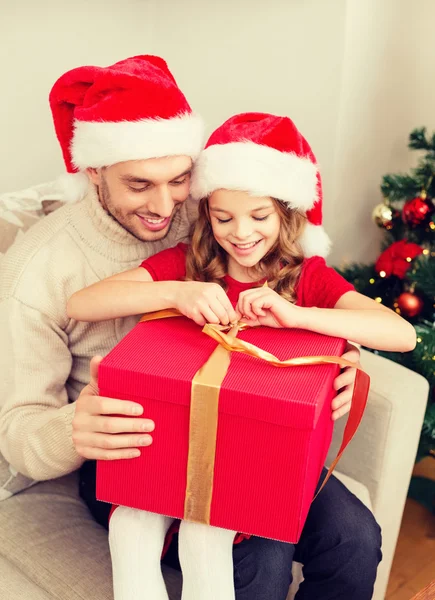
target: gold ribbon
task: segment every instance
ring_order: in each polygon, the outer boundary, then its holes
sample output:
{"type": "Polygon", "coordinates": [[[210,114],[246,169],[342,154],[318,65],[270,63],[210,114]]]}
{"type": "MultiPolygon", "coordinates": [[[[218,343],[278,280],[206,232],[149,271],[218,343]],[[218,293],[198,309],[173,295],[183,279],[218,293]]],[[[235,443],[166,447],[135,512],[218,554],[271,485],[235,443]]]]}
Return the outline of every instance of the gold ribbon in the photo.
{"type": "MultiPolygon", "coordinates": [[[[342,367],[351,367],[357,370],[350,412],[339,451],[315,497],[316,497],[326,483],[361,421],[367,399],[369,384],[369,377],[357,364],[335,356],[309,356],[292,358],[282,361],[269,352],[236,337],[239,331],[249,328],[245,323],[238,323],[227,326],[206,324],[202,331],[217,341],[218,345],[207,361],[197,372],[192,381],[190,410],[189,443],[187,469],[187,481],[183,519],[203,523],[210,524],[210,512],[213,490],[213,482],[218,416],[219,395],[221,386],[229,367],[231,352],[240,352],[265,361],[276,367],[285,367],[328,364],[336,364],[342,367]]],[[[141,318],[140,322],[173,317],[184,316],[175,309],[168,309],[146,314],[141,318]]]]}

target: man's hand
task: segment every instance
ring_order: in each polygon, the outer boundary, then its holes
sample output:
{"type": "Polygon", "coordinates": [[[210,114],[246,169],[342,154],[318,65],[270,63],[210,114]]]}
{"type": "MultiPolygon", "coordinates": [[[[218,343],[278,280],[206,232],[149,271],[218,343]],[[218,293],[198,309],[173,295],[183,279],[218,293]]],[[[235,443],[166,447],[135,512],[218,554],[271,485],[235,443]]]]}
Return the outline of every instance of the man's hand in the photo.
{"type": "Polygon", "coordinates": [[[94,357],[90,364],[90,382],[82,391],[75,404],[75,415],[72,422],[72,437],[74,445],[78,454],[86,459],[103,460],[110,460],[140,457],[139,447],[151,445],[152,437],[146,433],[154,431],[154,421],[137,417],[143,413],[143,409],[138,403],[99,396],[98,379],[98,370],[102,357],[94,357]]]}
{"type": "MultiPolygon", "coordinates": [[[[335,378],[333,386],[338,392],[337,396],[333,399],[331,406],[332,410],[332,418],[334,421],[347,414],[350,410],[352,397],[356,374],[356,369],[350,368],[346,368],[335,378]]],[[[344,354],[341,357],[347,360],[359,364],[360,352],[358,348],[348,342],[346,346],[344,354]]]]}

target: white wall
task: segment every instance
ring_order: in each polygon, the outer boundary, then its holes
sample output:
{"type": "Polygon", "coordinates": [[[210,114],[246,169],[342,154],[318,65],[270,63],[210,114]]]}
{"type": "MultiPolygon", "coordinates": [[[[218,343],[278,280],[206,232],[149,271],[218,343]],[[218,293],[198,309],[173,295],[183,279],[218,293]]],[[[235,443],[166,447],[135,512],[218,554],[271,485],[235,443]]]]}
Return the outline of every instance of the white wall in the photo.
{"type": "Polygon", "coordinates": [[[347,4],[346,35],[341,93],[333,169],[330,173],[333,194],[326,209],[325,224],[334,241],[334,251],[330,259],[337,264],[350,260],[366,261],[378,254],[382,233],[374,227],[371,217],[371,209],[382,200],[379,185],[384,173],[406,171],[415,164],[419,155],[414,151],[410,152],[407,147],[409,133],[414,127],[426,125],[430,134],[435,128],[435,46],[430,42],[435,14],[435,2],[430,0],[349,0],[347,4]]]}
{"type": "Polygon", "coordinates": [[[47,98],[52,84],[63,71],[84,64],[107,65],[133,54],[156,53],[164,56],[193,107],[207,118],[209,131],[234,112],[255,110],[291,115],[310,142],[322,167],[325,190],[325,224],[336,245],[330,262],[340,263],[343,258],[363,260],[376,256],[378,233],[370,219],[371,208],[380,200],[379,185],[382,173],[409,167],[411,156],[405,148],[410,128],[423,124],[435,129],[434,92],[435,46],[431,43],[435,4],[430,0],[236,0],[79,0],[73,3],[60,0],[0,0],[0,64],[2,75],[2,92],[0,96],[0,193],[53,179],[64,167],[54,133],[47,98]]]}

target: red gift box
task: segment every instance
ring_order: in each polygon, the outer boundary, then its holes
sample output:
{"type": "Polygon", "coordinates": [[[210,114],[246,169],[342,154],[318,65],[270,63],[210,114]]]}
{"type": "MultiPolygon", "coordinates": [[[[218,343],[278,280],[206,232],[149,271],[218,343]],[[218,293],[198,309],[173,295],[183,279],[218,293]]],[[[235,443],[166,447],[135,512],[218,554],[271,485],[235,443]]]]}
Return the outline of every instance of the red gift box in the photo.
{"type": "MultiPolygon", "coordinates": [[[[242,353],[232,353],[228,370],[218,392],[218,411],[214,461],[212,465],[208,521],[211,525],[288,542],[298,542],[330,444],[332,435],[331,401],[335,394],[332,383],[340,368],[337,364],[280,368],[242,353]]],[[[99,371],[99,395],[135,401],[144,407],[143,416],[156,422],[152,445],[142,449],[140,458],[118,461],[97,461],[97,498],[103,501],[137,508],[181,519],[188,517],[185,504],[188,484],[189,430],[192,380],[216,348],[217,342],[205,334],[193,321],[180,317],[139,323],[102,361],[99,371]]],[[[300,330],[278,329],[259,327],[240,332],[237,337],[271,353],[281,360],[302,356],[342,356],[345,340],[300,330]]]]}

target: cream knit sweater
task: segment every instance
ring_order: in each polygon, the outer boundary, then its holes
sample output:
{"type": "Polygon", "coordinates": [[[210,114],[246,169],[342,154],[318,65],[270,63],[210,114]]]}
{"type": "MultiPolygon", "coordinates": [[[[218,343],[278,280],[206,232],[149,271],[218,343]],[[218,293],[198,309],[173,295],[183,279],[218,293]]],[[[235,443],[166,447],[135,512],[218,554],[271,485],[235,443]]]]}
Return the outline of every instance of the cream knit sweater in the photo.
{"type": "Polygon", "coordinates": [[[190,199],[185,202],[174,219],[170,232],[165,239],[157,242],[140,242],[119,225],[101,206],[94,188],[90,187],[87,197],[78,203],[64,206],[34,225],[19,243],[13,246],[2,260],[0,271],[0,385],[0,452],[18,472],[36,481],[62,476],[80,467],[83,460],[75,451],[71,438],[74,402],[89,379],[89,363],[91,356],[107,354],[134,325],[138,318],[120,319],[97,323],[83,323],[67,318],[66,301],[75,291],[114,274],[137,266],[147,257],[188,238],[189,226],[196,216],[196,208],[190,199]]]}

